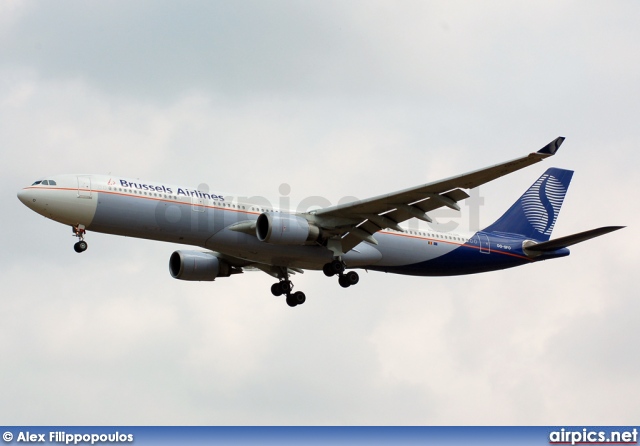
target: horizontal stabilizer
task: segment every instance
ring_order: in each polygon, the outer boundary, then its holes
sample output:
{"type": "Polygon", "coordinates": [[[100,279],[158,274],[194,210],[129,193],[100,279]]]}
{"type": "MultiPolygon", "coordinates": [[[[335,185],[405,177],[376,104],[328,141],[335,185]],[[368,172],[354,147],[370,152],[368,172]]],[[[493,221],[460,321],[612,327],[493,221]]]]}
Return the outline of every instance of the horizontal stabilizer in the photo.
{"type": "Polygon", "coordinates": [[[623,228],[625,226],[608,226],[586,231],[552,240],[532,245],[526,246],[526,251],[538,253],[553,251],[573,245],[623,228]]]}

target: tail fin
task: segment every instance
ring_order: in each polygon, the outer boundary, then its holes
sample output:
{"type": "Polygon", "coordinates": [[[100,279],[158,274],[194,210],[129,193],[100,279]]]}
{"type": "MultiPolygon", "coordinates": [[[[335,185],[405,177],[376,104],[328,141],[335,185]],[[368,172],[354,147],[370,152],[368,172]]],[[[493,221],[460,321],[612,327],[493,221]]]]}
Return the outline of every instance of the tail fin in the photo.
{"type": "Polygon", "coordinates": [[[573,171],[556,168],[550,168],[493,224],[484,229],[484,232],[497,232],[517,234],[539,241],[548,241],[555,224],[572,177],[573,171]]]}

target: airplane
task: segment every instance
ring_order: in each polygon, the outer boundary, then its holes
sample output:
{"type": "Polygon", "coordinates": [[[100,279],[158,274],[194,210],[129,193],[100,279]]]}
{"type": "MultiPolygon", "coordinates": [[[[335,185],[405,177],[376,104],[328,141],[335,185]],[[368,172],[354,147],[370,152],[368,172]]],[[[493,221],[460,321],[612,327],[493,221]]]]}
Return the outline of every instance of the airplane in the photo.
{"type": "Polygon", "coordinates": [[[211,281],[252,270],[261,270],[279,280],[270,287],[274,296],[284,296],[291,308],[306,302],[306,295],[301,291],[294,292],[290,275],[308,270],[322,270],[327,277],[337,276],[340,287],[348,288],[360,282],[357,269],[418,276],[450,276],[494,271],[569,255],[569,246],[618,230],[624,226],[603,227],[549,240],[573,174],[570,170],[550,168],[496,221],[479,232],[457,233],[407,229],[399,224],[414,218],[431,223],[428,213],[443,206],[460,211],[458,203],[470,196],[462,189],[472,189],[555,155],[565,138],[559,137],[537,151],[513,160],[438,181],[371,198],[304,212],[297,212],[248,201],[239,201],[237,197],[158,182],[110,176],[78,174],[48,176],[18,191],[18,198],[30,209],[52,220],[71,226],[73,235],[78,239],[73,248],[80,254],[88,248],[84,235],[89,231],[197,246],[206,250],[177,250],[169,257],[169,272],[173,278],[190,281],[211,281]]]}

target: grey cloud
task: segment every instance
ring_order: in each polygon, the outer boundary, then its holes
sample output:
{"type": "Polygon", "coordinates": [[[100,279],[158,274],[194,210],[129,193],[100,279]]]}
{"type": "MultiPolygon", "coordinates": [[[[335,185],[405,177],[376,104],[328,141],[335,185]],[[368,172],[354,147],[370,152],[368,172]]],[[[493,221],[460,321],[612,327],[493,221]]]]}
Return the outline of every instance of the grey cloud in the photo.
{"type": "MultiPolygon", "coordinates": [[[[638,261],[631,231],[638,218],[632,195],[640,186],[637,174],[638,61],[630,56],[638,39],[636,5],[562,2],[531,6],[497,2],[482,5],[367,2],[339,3],[106,3],[34,3],[3,23],[0,56],[0,125],[2,228],[0,357],[0,383],[7,391],[0,406],[2,418],[11,424],[491,424],[632,423],[638,405],[627,396],[637,393],[636,328],[635,277],[638,261]],[[277,201],[279,185],[289,183],[291,205],[316,195],[336,204],[344,196],[366,197],[449,176],[533,151],[560,134],[569,137],[554,160],[482,187],[481,227],[499,216],[549,165],[577,170],[554,234],[558,236],[607,224],[627,224],[631,228],[572,248],[571,257],[485,275],[451,278],[415,278],[365,272],[358,287],[344,290],[318,272],[296,276],[296,287],[308,293],[308,304],[292,311],[268,293],[272,278],[256,272],[204,284],[185,284],[168,277],[167,262],[174,245],[89,233],[89,250],[80,257],[72,251],[71,230],[28,211],[14,196],[18,189],[44,174],[74,172],[110,173],[209,187],[244,196],[261,195],[277,201]]],[[[470,220],[463,206],[462,225],[470,220]]]]}
{"type": "Polygon", "coordinates": [[[268,4],[257,2],[189,2],[178,4],[167,2],[115,2],[96,4],[77,2],[63,2],[57,5],[41,4],[20,23],[2,50],[6,65],[16,63],[35,67],[59,78],[85,78],[114,94],[141,95],[147,98],[173,97],[184,90],[207,89],[236,96],[272,88],[283,90],[315,78],[314,72],[323,72],[329,58],[342,53],[345,46],[343,35],[346,28],[327,20],[331,5],[280,2],[268,4]],[[32,29],[40,29],[36,35],[32,29]]]}

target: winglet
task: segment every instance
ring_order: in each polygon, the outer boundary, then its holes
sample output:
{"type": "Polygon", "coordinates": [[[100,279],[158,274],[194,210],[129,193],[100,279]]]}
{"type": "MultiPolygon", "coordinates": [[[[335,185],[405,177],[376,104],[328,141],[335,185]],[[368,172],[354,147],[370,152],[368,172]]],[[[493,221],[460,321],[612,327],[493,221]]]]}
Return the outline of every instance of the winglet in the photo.
{"type": "Polygon", "coordinates": [[[563,137],[559,137],[554,140],[538,151],[537,153],[550,156],[554,155],[556,153],[560,146],[563,142],[565,138],[563,137]]]}

